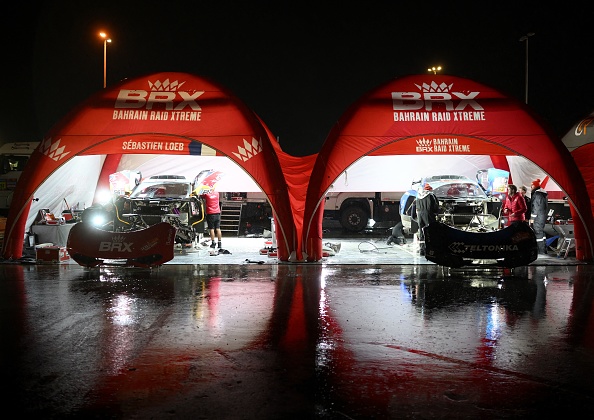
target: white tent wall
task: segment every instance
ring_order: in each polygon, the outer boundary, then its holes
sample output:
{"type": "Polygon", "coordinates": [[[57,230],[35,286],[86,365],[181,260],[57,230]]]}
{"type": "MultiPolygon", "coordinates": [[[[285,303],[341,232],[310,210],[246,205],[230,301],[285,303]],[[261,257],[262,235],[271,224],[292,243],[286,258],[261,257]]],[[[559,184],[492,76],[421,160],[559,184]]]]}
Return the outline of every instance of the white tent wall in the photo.
{"type": "MultiPolygon", "coordinates": [[[[507,159],[511,174],[513,183],[518,186],[525,185],[528,189],[528,197],[530,194],[531,184],[535,179],[539,179],[544,182],[546,176],[548,176],[539,166],[525,158],[520,156],[508,156],[507,159]]],[[[551,179],[549,179],[547,183],[543,187],[547,192],[550,199],[562,199],[564,194],[558,184],[551,179]]]]}
{"type": "Polygon", "coordinates": [[[210,169],[221,171],[224,175],[217,185],[218,192],[261,192],[261,190],[253,179],[238,165],[226,156],[189,156],[167,155],[141,155],[123,155],[118,167],[118,171],[128,170],[135,171],[140,171],[143,178],[147,178],[151,176],[167,174],[170,175],[182,175],[192,181],[201,170],[210,169]]]}
{"type": "Polygon", "coordinates": [[[58,168],[34,193],[34,200],[31,205],[27,221],[26,230],[28,231],[41,209],[48,209],[57,216],[67,209],[67,205],[72,209],[84,209],[92,204],[99,175],[105,159],[105,155],[95,155],[91,156],[77,156],[58,168]]]}
{"type": "Polygon", "coordinates": [[[462,156],[440,155],[426,156],[392,155],[390,156],[364,156],[352,165],[336,179],[330,191],[335,192],[404,192],[410,189],[412,181],[417,181],[424,176],[445,174],[462,175],[475,180],[477,171],[494,167],[489,155],[468,155],[462,156]]]}

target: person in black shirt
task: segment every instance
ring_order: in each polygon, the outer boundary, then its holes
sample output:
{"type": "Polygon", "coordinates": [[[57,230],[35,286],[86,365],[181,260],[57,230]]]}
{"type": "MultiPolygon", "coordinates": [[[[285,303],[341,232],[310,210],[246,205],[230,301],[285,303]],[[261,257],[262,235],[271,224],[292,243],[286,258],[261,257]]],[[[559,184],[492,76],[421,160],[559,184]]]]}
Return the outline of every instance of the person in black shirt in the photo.
{"type": "Polygon", "coordinates": [[[532,182],[531,197],[531,212],[530,223],[535,233],[537,241],[538,250],[539,254],[546,254],[546,236],[544,232],[544,229],[548,215],[548,193],[540,186],[540,179],[537,179],[532,182]]]}
{"type": "Polygon", "coordinates": [[[425,238],[423,228],[433,222],[437,221],[437,216],[439,212],[439,202],[432,190],[433,190],[430,184],[426,183],[423,189],[419,193],[416,199],[416,207],[419,229],[420,251],[421,255],[425,255],[425,238]]]}

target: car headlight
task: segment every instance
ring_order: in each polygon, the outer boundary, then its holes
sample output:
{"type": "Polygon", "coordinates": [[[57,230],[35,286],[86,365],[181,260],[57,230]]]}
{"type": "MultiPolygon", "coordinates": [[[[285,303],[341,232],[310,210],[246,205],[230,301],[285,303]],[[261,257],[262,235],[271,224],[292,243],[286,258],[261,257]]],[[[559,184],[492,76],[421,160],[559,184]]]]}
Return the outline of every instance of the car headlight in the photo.
{"type": "Polygon", "coordinates": [[[106,224],[110,220],[110,216],[108,212],[104,208],[100,207],[89,207],[82,212],[81,219],[83,222],[88,223],[94,226],[102,226],[106,224]]]}
{"type": "Polygon", "coordinates": [[[102,226],[107,222],[107,218],[106,218],[105,214],[96,213],[98,214],[94,214],[91,219],[91,224],[94,226],[98,226],[96,227],[102,226]]]}

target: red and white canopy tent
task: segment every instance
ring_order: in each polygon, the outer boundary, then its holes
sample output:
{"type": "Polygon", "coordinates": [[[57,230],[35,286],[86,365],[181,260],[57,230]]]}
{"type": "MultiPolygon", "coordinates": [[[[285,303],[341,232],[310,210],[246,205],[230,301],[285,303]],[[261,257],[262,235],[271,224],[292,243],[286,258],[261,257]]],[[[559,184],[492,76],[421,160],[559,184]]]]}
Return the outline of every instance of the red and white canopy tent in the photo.
{"type": "MultiPolygon", "coordinates": [[[[404,155],[411,156],[486,155],[490,155],[495,167],[509,171],[508,157],[521,156],[535,163],[563,190],[577,216],[575,223],[576,253],[578,259],[592,259],[593,252],[594,222],[584,180],[570,153],[560,140],[546,129],[525,105],[489,87],[467,79],[445,75],[414,75],[393,80],[369,92],[352,105],[334,127],[317,157],[308,190],[305,209],[303,239],[308,260],[318,260],[321,255],[321,222],[323,214],[323,198],[336,178],[345,170],[364,156],[404,155]]],[[[431,167],[426,167],[427,172],[431,175],[431,167]]]]}
{"type": "Polygon", "coordinates": [[[568,197],[576,218],[576,252],[579,259],[592,259],[593,218],[588,196],[583,194],[585,183],[569,152],[560,140],[549,134],[525,106],[488,87],[466,79],[443,75],[417,75],[394,80],[370,92],[350,107],[331,132],[319,154],[303,157],[293,157],[283,152],[272,134],[259,117],[225,89],[206,79],[183,73],[158,73],[125,82],[96,94],[63,119],[49,134],[32,156],[19,181],[7,220],[3,252],[4,258],[21,258],[25,230],[30,216],[31,202],[43,187],[56,201],[68,196],[72,202],[82,201],[74,194],[81,189],[93,193],[108,186],[108,175],[121,169],[122,156],[138,155],[203,156],[225,156],[239,166],[268,197],[274,212],[279,260],[284,261],[319,261],[322,257],[322,222],[324,195],[345,170],[364,157],[386,157],[440,159],[489,155],[494,167],[509,170],[511,159],[522,157],[534,162],[568,197]],[[50,177],[65,181],[48,184],[50,177]]]}
{"type": "MultiPolygon", "coordinates": [[[[280,258],[289,259],[288,250],[295,247],[296,238],[289,195],[281,166],[285,155],[268,129],[256,115],[226,89],[204,78],[182,73],[157,73],[125,82],[95,94],[69,114],[53,129],[32,155],[18,183],[7,219],[3,252],[4,258],[20,258],[22,254],[23,240],[32,199],[39,187],[64,165],[77,156],[105,156],[99,164],[89,165],[89,170],[100,169],[96,185],[84,185],[93,191],[102,188],[109,188],[108,174],[115,172],[123,154],[165,154],[174,156],[212,154],[226,156],[238,164],[254,181],[267,196],[273,209],[275,219],[280,258]]],[[[91,179],[87,175],[69,172],[65,177],[70,179],[79,177],[81,181],[91,179]]],[[[55,197],[66,197],[68,191],[59,190],[59,185],[53,185],[55,197]]]]}

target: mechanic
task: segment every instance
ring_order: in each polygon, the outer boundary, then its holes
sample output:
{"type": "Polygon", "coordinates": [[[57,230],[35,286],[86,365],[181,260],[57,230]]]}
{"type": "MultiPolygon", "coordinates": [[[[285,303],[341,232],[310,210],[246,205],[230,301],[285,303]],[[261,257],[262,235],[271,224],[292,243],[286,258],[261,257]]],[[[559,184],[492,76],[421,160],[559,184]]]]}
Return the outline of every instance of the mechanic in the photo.
{"type": "Polygon", "coordinates": [[[530,220],[531,214],[531,201],[530,197],[526,195],[527,193],[527,186],[523,185],[519,187],[519,191],[520,193],[524,198],[526,205],[527,209],[525,213],[525,218],[526,220],[530,220]]]}
{"type": "Polygon", "coordinates": [[[535,179],[531,185],[531,209],[530,224],[535,232],[539,254],[546,254],[546,237],[544,229],[548,215],[548,192],[542,188],[540,184],[540,179],[535,179]]]}
{"type": "Polygon", "coordinates": [[[419,193],[416,199],[416,209],[418,221],[419,231],[418,231],[420,243],[420,254],[425,256],[425,238],[423,228],[433,222],[437,221],[437,216],[439,212],[439,202],[433,191],[433,189],[429,183],[426,183],[423,189],[419,193]]]}
{"type": "Polygon", "coordinates": [[[402,222],[397,222],[399,223],[392,227],[391,234],[388,239],[387,244],[388,245],[396,244],[398,245],[402,245],[406,244],[406,241],[403,229],[403,225],[402,222]]]}
{"type": "Polygon", "coordinates": [[[526,203],[522,195],[518,191],[517,186],[513,184],[509,184],[507,188],[508,193],[505,202],[503,210],[503,214],[508,217],[508,225],[525,221],[526,203]]]}
{"type": "Polygon", "coordinates": [[[222,249],[222,233],[220,228],[221,216],[221,211],[219,199],[219,193],[213,188],[199,196],[204,199],[206,203],[206,219],[211,240],[210,248],[215,248],[215,234],[218,241],[218,248],[222,249]]]}

